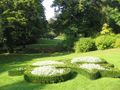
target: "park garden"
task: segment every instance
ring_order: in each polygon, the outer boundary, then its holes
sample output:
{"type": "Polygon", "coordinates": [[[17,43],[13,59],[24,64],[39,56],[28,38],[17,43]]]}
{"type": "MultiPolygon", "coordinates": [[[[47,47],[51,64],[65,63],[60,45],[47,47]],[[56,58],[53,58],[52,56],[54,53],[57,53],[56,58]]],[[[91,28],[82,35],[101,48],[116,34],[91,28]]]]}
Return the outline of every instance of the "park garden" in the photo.
{"type": "Polygon", "coordinates": [[[48,20],[46,19],[45,12],[45,8],[43,4],[44,0],[1,0],[0,3],[0,90],[115,90],[120,90],[120,0],[53,0],[53,4],[51,6],[55,11],[55,16],[48,20]]]}

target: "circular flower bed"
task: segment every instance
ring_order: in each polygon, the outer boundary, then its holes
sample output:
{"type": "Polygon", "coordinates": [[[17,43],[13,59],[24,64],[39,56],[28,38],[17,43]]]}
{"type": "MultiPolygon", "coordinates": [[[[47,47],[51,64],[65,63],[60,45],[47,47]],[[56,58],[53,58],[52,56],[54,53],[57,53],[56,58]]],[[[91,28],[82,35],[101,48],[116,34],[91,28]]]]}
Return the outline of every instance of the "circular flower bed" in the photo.
{"type": "Polygon", "coordinates": [[[71,62],[72,63],[101,63],[105,61],[101,60],[101,58],[97,57],[85,56],[86,57],[81,57],[72,59],[71,62]]]}
{"type": "Polygon", "coordinates": [[[83,64],[79,66],[81,67],[79,68],[90,70],[95,70],[93,69],[101,70],[105,70],[107,69],[98,64],[83,64]]]}
{"type": "Polygon", "coordinates": [[[43,67],[38,67],[32,70],[31,73],[31,74],[38,75],[49,76],[53,75],[60,74],[64,73],[66,71],[63,69],[58,69],[53,66],[41,66],[43,67]]]}
{"type": "Polygon", "coordinates": [[[43,61],[37,62],[32,64],[32,66],[39,66],[52,65],[64,65],[64,62],[56,61],[48,60],[50,61],[43,61]]]}
{"type": "Polygon", "coordinates": [[[53,66],[40,66],[42,67],[33,68],[35,69],[25,71],[24,77],[26,81],[30,82],[39,83],[55,83],[64,81],[70,79],[72,75],[72,73],[71,69],[67,68],[57,68],[53,66]]]}

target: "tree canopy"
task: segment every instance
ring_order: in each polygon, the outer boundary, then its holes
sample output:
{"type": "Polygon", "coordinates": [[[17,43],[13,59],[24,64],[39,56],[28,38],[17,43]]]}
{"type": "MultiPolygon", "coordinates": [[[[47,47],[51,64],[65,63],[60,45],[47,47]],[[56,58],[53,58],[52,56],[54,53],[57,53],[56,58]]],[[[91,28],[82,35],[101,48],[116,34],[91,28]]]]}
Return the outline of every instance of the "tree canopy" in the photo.
{"type": "Polygon", "coordinates": [[[0,31],[2,35],[0,37],[3,43],[4,42],[11,50],[13,46],[18,45],[25,45],[27,43],[31,43],[33,42],[39,37],[45,33],[46,27],[46,19],[44,13],[44,8],[41,0],[1,0],[0,3],[0,31]]]}
{"type": "Polygon", "coordinates": [[[101,29],[104,23],[108,23],[113,29],[115,33],[119,33],[118,29],[120,26],[120,0],[54,0],[54,2],[52,6],[56,8],[55,10],[57,14],[59,12],[60,14],[56,16],[57,19],[55,20],[51,26],[57,29],[52,29],[57,33],[65,33],[66,31],[67,30],[71,32],[69,28],[74,26],[74,28],[78,28],[73,32],[77,32],[79,34],[83,34],[85,36],[92,36],[96,34],[101,31],[101,29]]]}

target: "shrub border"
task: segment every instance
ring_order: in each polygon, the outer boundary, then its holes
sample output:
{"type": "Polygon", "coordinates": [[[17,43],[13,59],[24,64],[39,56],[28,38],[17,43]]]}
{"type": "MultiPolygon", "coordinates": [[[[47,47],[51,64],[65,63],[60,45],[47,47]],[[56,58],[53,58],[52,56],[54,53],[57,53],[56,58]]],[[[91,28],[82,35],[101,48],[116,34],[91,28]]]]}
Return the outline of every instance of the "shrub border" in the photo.
{"type": "Polygon", "coordinates": [[[38,83],[45,84],[56,83],[65,81],[71,79],[73,75],[73,71],[69,68],[64,68],[65,72],[62,74],[55,75],[47,76],[35,75],[31,74],[31,70],[26,70],[24,74],[24,79],[28,82],[38,83]]]}

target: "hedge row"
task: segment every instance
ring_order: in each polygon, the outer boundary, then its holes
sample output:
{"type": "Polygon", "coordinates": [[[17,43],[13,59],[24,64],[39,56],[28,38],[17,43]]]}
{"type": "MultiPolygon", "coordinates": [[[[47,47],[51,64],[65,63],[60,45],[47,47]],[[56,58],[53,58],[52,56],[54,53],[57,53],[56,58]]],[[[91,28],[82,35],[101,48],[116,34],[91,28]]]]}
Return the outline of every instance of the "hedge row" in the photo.
{"type": "Polygon", "coordinates": [[[75,52],[84,52],[93,51],[99,49],[97,50],[102,50],[112,48],[120,48],[120,37],[117,36],[119,35],[103,35],[99,36],[93,39],[91,38],[81,38],[75,43],[74,48],[75,52]]]}
{"type": "Polygon", "coordinates": [[[99,71],[101,75],[101,77],[109,77],[116,78],[120,78],[120,70],[115,68],[111,68],[113,69],[105,70],[101,70],[99,71]]]}
{"type": "Polygon", "coordinates": [[[120,78],[120,70],[116,68],[115,69],[113,64],[102,64],[100,65],[106,68],[106,70],[96,70],[98,69],[91,70],[79,68],[79,66],[78,64],[76,68],[74,67],[73,69],[82,75],[92,80],[93,80],[103,77],[109,77],[116,78],[120,78]]]}
{"type": "Polygon", "coordinates": [[[73,75],[73,71],[72,73],[71,69],[68,68],[64,68],[65,72],[62,74],[55,75],[47,76],[35,75],[31,74],[31,70],[29,70],[25,71],[24,75],[24,79],[29,82],[38,83],[48,84],[49,83],[56,83],[65,81],[71,78],[72,78],[73,75]]]}

